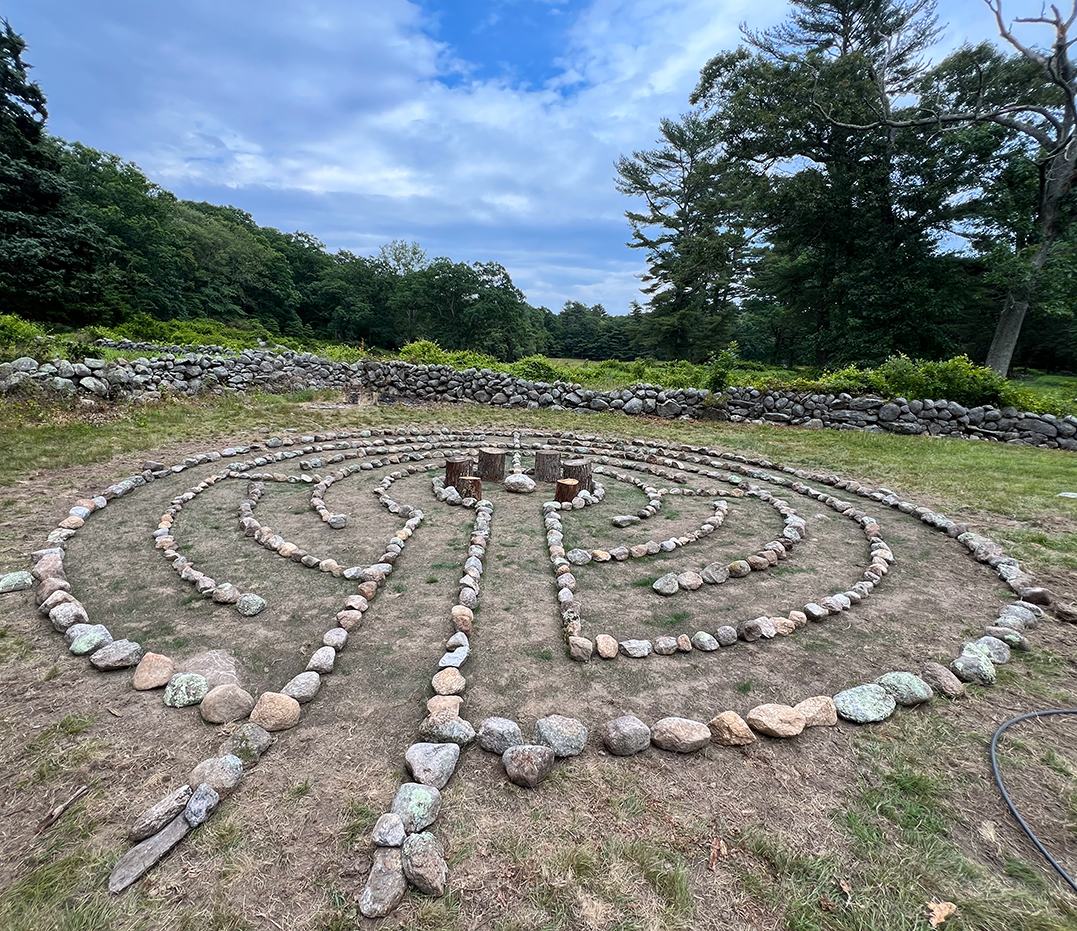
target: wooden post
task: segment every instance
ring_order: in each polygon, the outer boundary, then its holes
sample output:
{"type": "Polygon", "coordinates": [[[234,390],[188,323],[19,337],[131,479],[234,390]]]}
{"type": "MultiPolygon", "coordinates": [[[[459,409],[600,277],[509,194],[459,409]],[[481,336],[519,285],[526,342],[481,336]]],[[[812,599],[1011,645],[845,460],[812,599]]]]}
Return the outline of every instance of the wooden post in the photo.
{"type": "Polygon", "coordinates": [[[482,498],[482,482],[481,478],[477,476],[468,475],[462,477],[459,481],[458,490],[463,498],[467,498],[472,497],[478,500],[482,498]]]}
{"type": "Polygon", "coordinates": [[[471,460],[467,457],[456,456],[446,458],[445,463],[445,487],[455,487],[457,491],[461,491],[460,482],[463,477],[470,475],[471,469],[471,460]]]}
{"type": "Polygon", "coordinates": [[[535,452],[535,462],[534,477],[536,482],[547,483],[555,483],[561,475],[561,452],[554,449],[540,449],[535,452]]]}
{"type": "Polygon", "coordinates": [[[573,459],[562,461],[562,474],[564,478],[576,479],[581,489],[585,489],[589,492],[593,491],[592,468],[590,460],[582,459],[573,459]]]}
{"type": "Polygon", "coordinates": [[[479,450],[478,463],[478,474],[480,478],[493,482],[502,482],[505,477],[505,462],[507,451],[502,449],[492,448],[484,448],[479,450]]]}
{"type": "Polygon", "coordinates": [[[560,479],[556,481],[555,490],[555,501],[560,502],[570,502],[578,493],[579,482],[574,479],[560,479]]]}

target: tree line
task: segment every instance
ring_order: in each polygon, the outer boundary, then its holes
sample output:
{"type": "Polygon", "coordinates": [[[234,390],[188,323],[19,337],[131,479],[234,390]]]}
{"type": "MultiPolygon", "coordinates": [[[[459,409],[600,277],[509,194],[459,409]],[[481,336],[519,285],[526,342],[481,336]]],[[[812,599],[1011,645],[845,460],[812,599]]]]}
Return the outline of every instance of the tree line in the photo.
{"type": "Polygon", "coordinates": [[[997,0],[984,0],[1008,52],[988,43],[962,47],[935,66],[926,56],[941,34],[933,0],[794,0],[788,21],[761,33],[742,26],[742,44],[707,61],[684,116],[661,120],[659,147],[619,159],[617,187],[642,205],[628,212],[634,246],[647,252],[648,324],[671,351],[700,359],[733,337],[747,356],[774,362],[833,365],[879,361],[896,353],[933,359],[964,351],[1005,374],[1013,362],[1051,369],[1077,369],[1073,182],[1077,176],[1077,63],[1070,58],[1077,3],[1068,17],[1053,6],[1015,24],[1024,31],[1041,31],[1043,48],[1016,34],[997,0]]]}

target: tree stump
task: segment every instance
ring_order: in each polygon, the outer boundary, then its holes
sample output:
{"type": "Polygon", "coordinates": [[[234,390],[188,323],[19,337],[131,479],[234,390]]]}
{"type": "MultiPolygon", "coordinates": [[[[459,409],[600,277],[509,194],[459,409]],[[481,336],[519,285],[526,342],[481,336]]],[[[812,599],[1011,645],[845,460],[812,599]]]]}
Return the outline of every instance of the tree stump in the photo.
{"type": "Polygon", "coordinates": [[[446,458],[445,463],[445,487],[453,487],[462,492],[460,485],[461,479],[471,474],[471,460],[467,457],[456,456],[446,458]]]}
{"type": "Polygon", "coordinates": [[[574,459],[562,461],[562,478],[577,480],[580,488],[593,492],[592,465],[590,460],[582,459],[574,459]]]}
{"type": "Polygon", "coordinates": [[[478,463],[478,474],[480,478],[493,482],[502,482],[505,477],[505,462],[507,451],[502,449],[492,448],[484,448],[479,450],[478,463]]]}
{"type": "Polygon", "coordinates": [[[561,477],[561,452],[553,449],[540,449],[535,452],[535,462],[534,477],[536,482],[545,483],[554,483],[561,477]]]}
{"type": "Polygon", "coordinates": [[[468,475],[460,478],[457,488],[463,498],[474,498],[478,500],[482,498],[482,479],[478,476],[468,475]]]}
{"type": "Polygon", "coordinates": [[[555,490],[555,501],[563,503],[571,501],[578,494],[579,482],[575,479],[560,479],[556,481],[555,490]]]}

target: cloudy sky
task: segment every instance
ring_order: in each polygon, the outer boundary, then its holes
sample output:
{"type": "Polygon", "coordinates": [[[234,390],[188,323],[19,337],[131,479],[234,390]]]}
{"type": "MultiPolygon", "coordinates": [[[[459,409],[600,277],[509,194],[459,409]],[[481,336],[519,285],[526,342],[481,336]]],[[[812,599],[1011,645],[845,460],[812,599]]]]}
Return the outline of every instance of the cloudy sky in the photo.
{"type": "MultiPolygon", "coordinates": [[[[0,0],[0,13],[29,44],[25,57],[49,100],[51,132],[133,160],[155,181],[182,197],[235,205],[266,226],[311,232],[329,246],[371,255],[391,239],[417,240],[431,257],[502,262],[531,303],[558,309],[570,298],[623,314],[637,294],[644,257],[627,247],[626,199],[613,189],[615,158],[654,145],[659,118],[683,113],[700,68],[711,55],[737,45],[739,22],[764,29],[785,17],[787,3],[771,0],[267,0],[0,0]]],[[[993,20],[981,0],[940,0],[948,46],[994,36],[993,20]]],[[[1011,0],[1006,12],[1027,15],[1040,9],[1026,0],[1011,0]]]]}

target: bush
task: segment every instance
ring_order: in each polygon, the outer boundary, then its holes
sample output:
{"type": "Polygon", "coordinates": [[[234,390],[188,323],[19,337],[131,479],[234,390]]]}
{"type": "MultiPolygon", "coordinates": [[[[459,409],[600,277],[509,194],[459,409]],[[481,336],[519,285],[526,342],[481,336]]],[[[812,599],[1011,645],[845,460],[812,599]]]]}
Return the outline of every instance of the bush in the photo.
{"type": "Polygon", "coordinates": [[[550,383],[558,381],[572,382],[571,373],[559,369],[552,364],[549,359],[542,355],[532,355],[521,359],[509,366],[510,373],[521,379],[550,383]]]}

